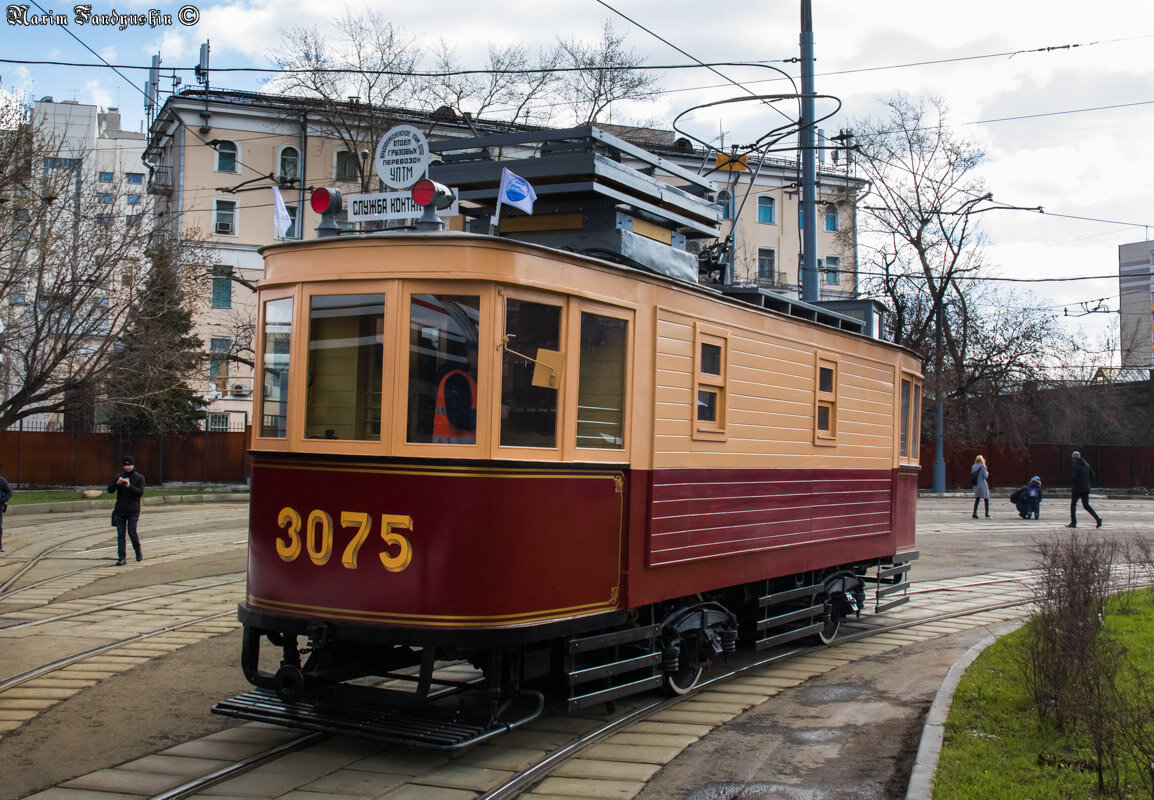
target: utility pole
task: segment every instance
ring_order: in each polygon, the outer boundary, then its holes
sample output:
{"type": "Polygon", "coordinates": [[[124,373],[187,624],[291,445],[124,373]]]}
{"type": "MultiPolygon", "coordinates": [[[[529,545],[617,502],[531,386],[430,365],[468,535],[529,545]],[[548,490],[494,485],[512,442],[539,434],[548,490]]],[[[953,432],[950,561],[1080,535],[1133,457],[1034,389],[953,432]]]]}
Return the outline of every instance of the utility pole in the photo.
{"type": "Polygon", "coordinates": [[[802,173],[801,213],[802,217],[802,253],[800,282],[803,302],[818,302],[819,290],[816,256],[816,177],[814,103],[814,71],[812,15],[812,0],[801,0],[800,64],[801,68],[801,128],[799,134],[799,145],[801,149],[802,173]]]}

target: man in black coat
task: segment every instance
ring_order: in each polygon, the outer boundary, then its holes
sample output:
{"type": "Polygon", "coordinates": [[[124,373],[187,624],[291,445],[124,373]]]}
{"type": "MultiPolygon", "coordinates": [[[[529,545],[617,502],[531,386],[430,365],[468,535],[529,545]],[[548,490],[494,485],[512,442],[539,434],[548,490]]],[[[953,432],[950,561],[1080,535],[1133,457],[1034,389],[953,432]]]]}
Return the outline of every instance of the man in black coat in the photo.
{"type": "Polygon", "coordinates": [[[117,497],[112,514],[112,524],[117,528],[118,566],[126,564],[126,534],[130,539],[134,550],[136,562],[143,560],[137,531],[137,525],[140,512],[141,500],[145,487],[145,481],[142,475],[135,471],[134,459],[130,456],[125,456],[122,460],[122,471],[108,486],[108,493],[115,493],[117,497]]]}
{"type": "Polygon", "coordinates": [[[1091,479],[1092,471],[1089,463],[1082,458],[1079,451],[1074,451],[1072,455],[1073,463],[1073,476],[1072,495],[1070,511],[1071,521],[1066,527],[1071,528],[1077,528],[1076,513],[1076,507],[1080,498],[1083,507],[1096,521],[1096,527],[1101,527],[1103,522],[1102,518],[1091,507],[1088,500],[1091,487],[1091,479]]]}

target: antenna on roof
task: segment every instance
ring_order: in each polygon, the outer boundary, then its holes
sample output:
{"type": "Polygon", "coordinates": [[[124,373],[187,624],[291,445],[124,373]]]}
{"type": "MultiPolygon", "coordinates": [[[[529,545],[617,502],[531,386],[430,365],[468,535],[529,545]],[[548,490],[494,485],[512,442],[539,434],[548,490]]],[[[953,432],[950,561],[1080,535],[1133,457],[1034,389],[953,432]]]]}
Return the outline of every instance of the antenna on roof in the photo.
{"type": "Polygon", "coordinates": [[[159,86],[159,73],[161,58],[159,54],[152,56],[151,66],[148,75],[148,79],[145,84],[145,111],[150,123],[157,105],[159,86]]]}
{"type": "Polygon", "coordinates": [[[210,45],[208,40],[200,45],[199,60],[198,66],[194,70],[197,81],[207,87],[209,80],[209,61],[210,45]]]}

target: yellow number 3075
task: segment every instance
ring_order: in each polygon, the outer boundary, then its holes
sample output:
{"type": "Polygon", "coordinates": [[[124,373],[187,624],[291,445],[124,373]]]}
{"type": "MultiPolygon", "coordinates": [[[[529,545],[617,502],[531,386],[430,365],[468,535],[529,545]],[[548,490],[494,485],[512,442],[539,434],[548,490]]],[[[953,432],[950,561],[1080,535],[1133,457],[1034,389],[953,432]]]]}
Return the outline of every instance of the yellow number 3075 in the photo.
{"type": "MultiPolygon", "coordinates": [[[[322,510],[311,510],[303,524],[301,514],[292,507],[284,507],[278,514],[278,526],[284,531],[284,537],[278,537],[275,543],[277,553],[282,560],[290,563],[299,556],[303,546],[310,560],[318,566],[326,564],[332,556],[334,539],[333,520],[330,514],[322,510]]],[[[386,547],[379,555],[380,562],[388,572],[401,572],[409,566],[412,558],[412,546],[408,539],[395,531],[399,529],[413,531],[413,520],[409,516],[382,514],[380,535],[386,547]]],[[[357,569],[359,551],[371,533],[372,519],[369,513],[341,511],[340,516],[341,527],[355,530],[341,557],[342,566],[349,569],[357,569]]]]}

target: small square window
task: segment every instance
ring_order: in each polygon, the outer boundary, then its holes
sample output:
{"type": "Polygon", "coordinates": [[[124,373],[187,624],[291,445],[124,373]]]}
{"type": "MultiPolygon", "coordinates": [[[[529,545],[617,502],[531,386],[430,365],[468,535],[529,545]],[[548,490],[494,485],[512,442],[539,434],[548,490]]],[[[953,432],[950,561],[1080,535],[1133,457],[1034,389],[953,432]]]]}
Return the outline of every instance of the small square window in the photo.
{"type": "Polygon", "coordinates": [[[819,391],[827,393],[833,392],[834,388],[834,375],[832,367],[819,367],[819,391]]]}
{"type": "Polygon", "coordinates": [[[143,173],[126,173],[125,177],[128,184],[139,185],[143,185],[143,173]]]}
{"type": "Polygon", "coordinates": [[[721,375],[721,346],[713,344],[702,343],[701,348],[701,371],[706,374],[717,375],[721,375]]]}
{"type": "Polygon", "coordinates": [[[109,183],[113,181],[114,177],[113,172],[99,172],[99,182],[109,183]]]}
{"type": "Polygon", "coordinates": [[[137,214],[126,215],[125,222],[128,227],[136,227],[140,225],[141,219],[141,215],[137,214]]]}
{"type": "Polygon", "coordinates": [[[141,203],[141,194],[128,194],[126,197],[126,203],[129,205],[136,205],[141,203]]]}
{"type": "Polygon", "coordinates": [[[99,202],[104,203],[110,203],[113,201],[113,197],[112,193],[103,192],[98,195],[99,202]]]}
{"type": "Polygon", "coordinates": [[[699,390],[697,402],[697,420],[703,422],[716,423],[718,420],[718,396],[717,392],[708,390],[699,390]]]}
{"type": "Polygon", "coordinates": [[[825,403],[819,403],[818,408],[817,426],[819,431],[830,432],[831,428],[831,408],[829,404],[825,403]]]}

